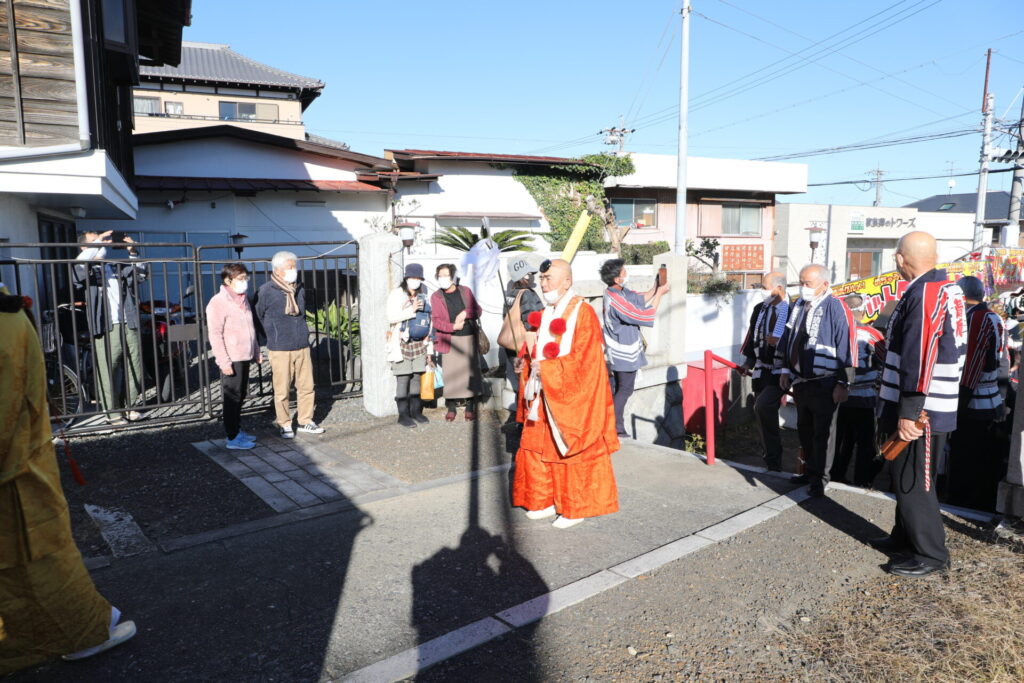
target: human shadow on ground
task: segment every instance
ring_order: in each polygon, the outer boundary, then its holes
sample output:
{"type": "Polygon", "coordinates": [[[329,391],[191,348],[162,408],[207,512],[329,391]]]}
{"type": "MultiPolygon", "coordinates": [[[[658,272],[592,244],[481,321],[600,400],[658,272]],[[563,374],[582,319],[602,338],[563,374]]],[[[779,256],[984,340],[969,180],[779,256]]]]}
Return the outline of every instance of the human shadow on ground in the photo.
{"type": "MultiPolygon", "coordinates": [[[[372,518],[354,506],[350,509],[298,524],[290,524],[245,535],[236,535],[172,552],[157,551],[134,557],[113,560],[110,566],[91,572],[100,592],[128,618],[137,622],[138,634],[132,641],[88,660],[66,663],[58,660],[13,675],[5,681],[73,680],[82,683],[147,680],[209,680],[232,681],[280,680],[315,681],[341,674],[330,658],[345,656],[345,643],[356,641],[360,624],[339,618],[355,542],[361,531],[373,523],[372,518]]],[[[168,514],[202,514],[200,501],[192,501],[193,510],[167,510],[168,514]]],[[[300,461],[306,473],[315,474],[317,463],[300,461]]],[[[330,501],[341,504],[351,499],[342,493],[330,501]]]]}
{"type": "MultiPolygon", "coordinates": [[[[417,680],[450,680],[443,663],[426,670],[438,660],[438,656],[427,643],[451,631],[547,593],[549,588],[530,561],[519,552],[508,491],[503,486],[501,498],[494,500],[481,500],[481,479],[474,477],[468,482],[467,523],[456,547],[445,547],[414,567],[411,574],[413,592],[412,625],[416,628],[419,647],[419,666],[426,669],[417,676],[417,680]],[[500,528],[493,533],[486,527],[496,525],[500,528]]],[[[530,637],[537,622],[515,630],[528,644],[517,650],[515,663],[486,657],[473,663],[473,676],[480,680],[508,680],[525,681],[540,680],[535,673],[535,655],[530,637]]],[[[468,456],[470,472],[502,463],[482,461],[482,453],[499,453],[498,442],[504,436],[496,429],[484,434],[478,418],[474,423],[468,456]],[[484,448],[484,439],[493,440],[489,448],[484,448]]]]}
{"type": "Polygon", "coordinates": [[[865,545],[870,545],[867,540],[888,534],[889,529],[884,529],[844,506],[840,503],[826,495],[820,498],[809,498],[801,504],[804,510],[841,532],[846,534],[865,545]]]}

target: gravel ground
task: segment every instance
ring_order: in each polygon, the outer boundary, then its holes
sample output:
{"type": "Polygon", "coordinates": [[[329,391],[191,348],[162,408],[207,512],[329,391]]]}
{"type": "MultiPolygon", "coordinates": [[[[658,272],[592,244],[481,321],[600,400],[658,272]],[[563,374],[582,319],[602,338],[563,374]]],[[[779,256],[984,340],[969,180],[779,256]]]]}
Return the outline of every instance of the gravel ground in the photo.
{"type": "Polygon", "coordinates": [[[693,680],[708,681],[821,680],[825,665],[798,647],[799,634],[830,618],[832,605],[881,579],[885,557],[856,539],[879,534],[891,524],[893,507],[891,502],[843,492],[830,492],[830,499],[809,501],[743,533],[543,620],[530,632],[519,631],[423,672],[420,681],[474,680],[505,681],[628,681],[693,680]]]}

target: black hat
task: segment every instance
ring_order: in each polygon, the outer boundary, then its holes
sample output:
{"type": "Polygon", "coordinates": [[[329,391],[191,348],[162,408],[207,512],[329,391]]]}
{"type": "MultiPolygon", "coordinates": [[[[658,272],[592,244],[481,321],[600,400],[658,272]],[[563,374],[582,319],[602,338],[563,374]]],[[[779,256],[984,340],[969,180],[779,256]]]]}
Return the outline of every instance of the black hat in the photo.
{"type": "Polygon", "coordinates": [[[405,278],[413,278],[424,279],[424,270],[422,265],[417,263],[408,263],[405,268],[405,278]]]}

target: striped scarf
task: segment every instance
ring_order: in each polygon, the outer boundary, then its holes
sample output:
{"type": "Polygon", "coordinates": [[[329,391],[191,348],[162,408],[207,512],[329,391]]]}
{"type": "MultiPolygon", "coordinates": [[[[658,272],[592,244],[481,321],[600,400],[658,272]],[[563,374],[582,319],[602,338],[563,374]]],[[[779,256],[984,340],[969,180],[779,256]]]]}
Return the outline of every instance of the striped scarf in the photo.
{"type": "Polygon", "coordinates": [[[285,292],[286,296],[286,301],[284,313],[289,316],[300,316],[300,311],[296,299],[297,284],[293,283],[288,283],[278,276],[276,272],[271,275],[271,279],[278,288],[285,292]]]}

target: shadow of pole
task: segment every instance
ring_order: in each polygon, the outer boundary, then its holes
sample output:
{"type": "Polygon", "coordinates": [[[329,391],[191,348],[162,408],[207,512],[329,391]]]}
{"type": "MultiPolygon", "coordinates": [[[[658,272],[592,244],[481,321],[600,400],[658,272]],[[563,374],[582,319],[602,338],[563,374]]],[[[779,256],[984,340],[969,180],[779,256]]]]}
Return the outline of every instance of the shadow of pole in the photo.
{"type": "MultiPolygon", "coordinates": [[[[412,569],[413,598],[412,625],[417,629],[421,667],[433,665],[425,644],[445,633],[547,593],[548,587],[530,561],[519,552],[507,487],[495,487],[499,494],[489,502],[499,507],[484,507],[483,479],[475,477],[468,482],[467,523],[456,547],[445,547],[412,569]],[[495,526],[501,527],[496,534],[490,531],[495,526]]],[[[506,637],[420,673],[416,680],[449,680],[462,678],[452,670],[464,670],[468,676],[492,680],[541,681],[537,670],[532,634],[536,624],[517,629],[511,645],[506,637]],[[510,645],[515,651],[511,657],[506,651],[510,645]]],[[[471,472],[502,463],[501,434],[478,414],[472,424],[468,463],[471,472]],[[493,454],[493,462],[483,463],[484,451],[493,454]]],[[[469,361],[478,362],[476,350],[469,361]]]]}

